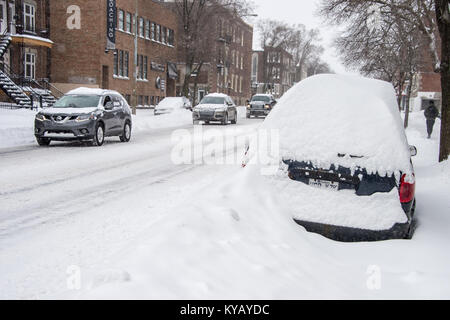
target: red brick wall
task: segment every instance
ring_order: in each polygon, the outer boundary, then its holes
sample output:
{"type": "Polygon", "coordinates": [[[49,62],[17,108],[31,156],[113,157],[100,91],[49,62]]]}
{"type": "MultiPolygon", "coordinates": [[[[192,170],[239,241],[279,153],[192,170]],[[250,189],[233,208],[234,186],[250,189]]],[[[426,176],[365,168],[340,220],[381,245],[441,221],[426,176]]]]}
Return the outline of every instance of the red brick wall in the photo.
{"type": "MultiPolygon", "coordinates": [[[[117,79],[113,77],[114,63],[114,55],[112,51],[105,53],[106,43],[106,0],[97,1],[85,0],[60,0],[51,2],[51,38],[56,43],[52,55],[52,83],[67,83],[93,85],[101,87],[105,79],[102,79],[102,66],[107,66],[109,70],[107,82],[109,89],[117,90],[123,94],[132,96],[136,87],[136,95],[164,97],[165,93],[155,87],[155,81],[158,76],[167,81],[167,72],[159,72],[150,69],[151,62],[159,63],[166,66],[167,62],[176,62],[176,53],[174,48],[145,39],[138,38],[138,54],[148,56],[148,82],[139,81],[135,84],[133,74],[135,70],[134,63],[134,36],[120,31],[116,31],[116,49],[129,51],[129,80],[117,79]],[[67,30],[66,21],[69,16],[66,11],[69,5],[78,5],[81,10],[81,30],[67,30]]],[[[176,30],[176,19],[170,11],[154,1],[138,0],[139,16],[168,28],[176,30]]],[[[117,0],[117,8],[134,14],[136,10],[134,1],[117,0]]],[[[174,85],[172,90],[166,95],[175,95],[174,85]]]]}
{"type": "Polygon", "coordinates": [[[430,72],[428,73],[421,73],[420,76],[420,87],[419,91],[426,92],[441,92],[441,78],[440,74],[430,72]]]}

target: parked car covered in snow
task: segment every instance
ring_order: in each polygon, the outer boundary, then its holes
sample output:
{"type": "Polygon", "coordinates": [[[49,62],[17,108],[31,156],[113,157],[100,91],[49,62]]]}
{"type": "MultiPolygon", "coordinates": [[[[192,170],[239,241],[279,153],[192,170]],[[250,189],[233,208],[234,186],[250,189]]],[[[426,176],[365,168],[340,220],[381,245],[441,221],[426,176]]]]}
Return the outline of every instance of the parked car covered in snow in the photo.
{"type": "Polygon", "coordinates": [[[204,97],[200,102],[193,110],[193,123],[196,124],[200,121],[204,121],[205,123],[214,122],[219,122],[226,126],[231,120],[231,124],[236,124],[238,116],[237,112],[237,108],[231,97],[227,95],[218,93],[213,93],[215,94],[210,94],[204,97]]]}
{"type": "Polygon", "coordinates": [[[57,101],[53,107],[44,109],[37,114],[35,120],[35,134],[38,145],[45,146],[55,141],[92,140],[93,144],[97,146],[103,145],[105,137],[114,136],[118,136],[122,142],[128,142],[131,138],[132,122],[131,111],[129,105],[121,94],[115,91],[98,89],[83,88],[79,88],[69,92],[57,101]]]}
{"type": "Polygon", "coordinates": [[[171,113],[182,110],[192,110],[192,105],[190,101],[185,97],[166,97],[155,107],[154,112],[155,115],[158,115],[171,113]]]}
{"type": "Polygon", "coordinates": [[[415,177],[411,157],[417,153],[415,147],[409,146],[398,109],[394,87],[387,82],[354,76],[330,75],[320,75],[306,79],[289,90],[263,124],[262,129],[279,131],[279,143],[281,170],[287,180],[284,189],[279,191],[286,193],[294,220],[308,230],[339,241],[364,241],[411,238],[415,227],[415,177]]]}
{"type": "Polygon", "coordinates": [[[267,116],[271,111],[277,103],[277,102],[273,96],[268,94],[258,94],[253,96],[251,100],[248,104],[247,107],[246,117],[249,118],[252,116],[258,117],[259,116],[267,116]]]}

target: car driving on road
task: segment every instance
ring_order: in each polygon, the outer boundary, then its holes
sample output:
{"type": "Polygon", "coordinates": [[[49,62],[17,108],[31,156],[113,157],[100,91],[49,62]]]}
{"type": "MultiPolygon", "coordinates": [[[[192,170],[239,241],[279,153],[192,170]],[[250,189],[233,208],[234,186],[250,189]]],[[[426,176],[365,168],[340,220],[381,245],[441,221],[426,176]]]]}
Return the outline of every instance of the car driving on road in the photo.
{"type": "Polygon", "coordinates": [[[92,140],[93,145],[100,146],[104,143],[105,137],[118,136],[122,142],[127,142],[131,140],[132,120],[130,107],[122,95],[115,91],[98,89],[79,88],[69,92],[61,98],[50,108],[44,109],[37,114],[35,120],[35,136],[37,141],[40,146],[47,146],[53,141],[92,140]]]}
{"type": "Polygon", "coordinates": [[[277,103],[277,102],[273,96],[268,94],[258,94],[253,96],[251,100],[247,106],[247,110],[246,117],[249,118],[252,116],[258,117],[261,116],[267,116],[272,110],[277,103]]]}
{"type": "Polygon", "coordinates": [[[213,94],[210,94],[204,97],[200,102],[193,110],[193,123],[198,125],[199,121],[203,121],[207,124],[211,122],[219,122],[224,125],[226,125],[231,121],[232,124],[236,124],[238,116],[237,112],[237,108],[231,97],[224,94],[217,93],[213,94]]]}

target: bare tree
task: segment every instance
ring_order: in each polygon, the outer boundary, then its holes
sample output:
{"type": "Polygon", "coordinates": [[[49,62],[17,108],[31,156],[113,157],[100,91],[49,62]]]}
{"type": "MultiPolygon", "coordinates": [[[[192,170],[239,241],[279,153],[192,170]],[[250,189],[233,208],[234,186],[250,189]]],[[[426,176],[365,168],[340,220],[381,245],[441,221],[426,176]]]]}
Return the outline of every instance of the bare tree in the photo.
{"type": "Polygon", "coordinates": [[[178,43],[179,57],[182,57],[186,70],[183,81],[182,92],[185,96],[189,96],[189,86],[191,82],[191,78],[196,75],[200,75],[201,70],[205,63],[209,62],[214,54],[215,48],[216,24],[218,16],[228,16],[232,19],[247,15],[254,7],[253,2],[248,0],[175,0],[168,4],[177,15],[181,33],[178,37],[178,43]]]}
{"type": "MultiPolygon", "coordinates": [[[[432,58],[432,66],[435,72],[440,72],[442,85],[442,111],[441,134],[439,160],[442,161],[450,156],[450,118],[449,114],[450,102],[449,47],[449,25],[450,15],[449,0],[322,0],[322,5],[320,11],[323,16],[333,23],[345,23],[356,15],[365,11],[367,12],[374,8],[381,12],[383,17],[389,17],[391,21],[402,21],[404,25],[411,26],[420,33],[432,58]],[[438,36],[439,32],[442,43],[442,48],[440,53],[438,50],[438,36]]],[[[410,50],[416,48],[407,48],[410,50]]]]}

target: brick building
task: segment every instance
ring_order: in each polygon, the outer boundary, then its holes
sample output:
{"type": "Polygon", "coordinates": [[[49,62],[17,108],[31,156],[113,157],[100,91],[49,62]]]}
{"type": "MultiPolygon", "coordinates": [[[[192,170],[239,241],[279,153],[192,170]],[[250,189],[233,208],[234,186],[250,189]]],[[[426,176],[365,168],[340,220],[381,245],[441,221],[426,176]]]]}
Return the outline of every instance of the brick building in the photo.
{"type": "Polygon", "coordinates": [[[49,38],[49,0],[0,0],[0,85],[1,89],[0,101],[30,107],[32,99],[36,100],[41,98],[53,101],[51,97],[45,89],[47,85],[47,80],[50,76],[50,60],[53,43],[49,38]]]}
{"type": "MultiPolygon", "coordinates": [[[[424,110],[429,105],[429,101],[434,101],[439,110],[441,110],[442,100],[441,78],[440,73],[435,73],[433,69],[433,60],[427,46],[422,49],[422,64],[419,72],[415,75],[414,79],[412,95],[410,103],[410,109],[416,111],[424,110]]],[[[441,53],[441,42],[439,34],[436,33],[438,52],[441,53]]]]}
{"type": "Polygon", "coordinates": [[[296,70],[292,55],[282,49],[266,47],[265,50],[254,50],[252,56],[252,75],[251,73],[252,91],[253,94],[260,93],[268,93],[272,94],[276,97],[280,97],[294,85],[296,70]]]}
{"type": "Polygon", "coordinates": [[[55,44],[51,56],[51,81],[55,87],[64,92],[80,86],[102,88],[116,90],[123,94],[132,105],[156,105],[164,96],[174,96],[176,92],[176,33],[177,23],[176,16],[158,1],[146,0],[137,0],[137,8],[134,1],[122,0],[101,1],[81,0],[59,0],[50,2],[50,35],[55,44]],[[115,31],[115,49],[107,42],[108,36],[114,37],[114,32],[108,34],[108,30],[115,31]],[[111,11],[111,20],[106,18],[111,11]],[[114,16],[114,2],[117,6],[114,16]]]}
{"type": "MultiPolygon", "coordinates": [[[[240,105],[244,105],[247,99],[251,98],[251,83],[250,79],[251,71],[251,61],[253,37],[253,27],[244,22],[242,19],[233,17],[232,15],[223,14],[219,18],[215,19],[210,27],[213,32],[211,47],[213,48],[211,55],[204,58],[205,62],[202,67],[200,74],[196,75],[197,79],[192,78],[190,85],[190,95],[192,100],[195,96],[195,103],[202,99],[204,95],[216,92],[227,94],[232,97],[236,104],[240,105]]],[[[181,62],[182,58],[180,55],[179,60],[180,80],[177,84],[177,93],[181,93],[183,84],[181,82],[184,78],[186,66],[181,62]]]]}

